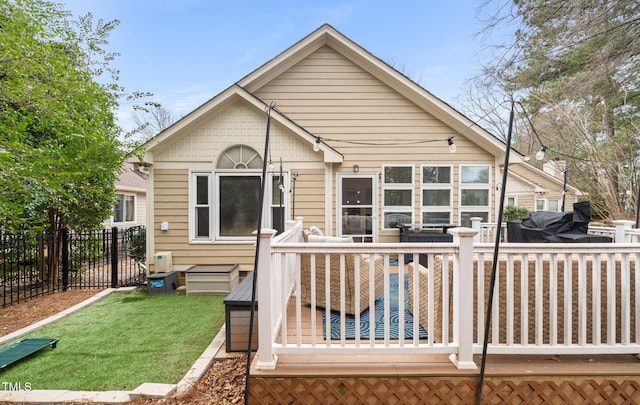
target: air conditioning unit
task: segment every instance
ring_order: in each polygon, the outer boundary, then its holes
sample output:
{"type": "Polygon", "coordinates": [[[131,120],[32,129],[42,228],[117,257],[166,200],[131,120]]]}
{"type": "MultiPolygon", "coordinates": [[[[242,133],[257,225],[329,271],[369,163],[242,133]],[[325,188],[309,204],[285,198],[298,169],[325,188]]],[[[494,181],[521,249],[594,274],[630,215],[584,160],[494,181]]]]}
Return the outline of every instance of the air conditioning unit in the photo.
{"type": "Polygon", "coordinates": [[[154,269],[156,273],[167,272],[173,271],[172,252],[156,252],[154,255],[155,261],[154,265],[154,269]]]}

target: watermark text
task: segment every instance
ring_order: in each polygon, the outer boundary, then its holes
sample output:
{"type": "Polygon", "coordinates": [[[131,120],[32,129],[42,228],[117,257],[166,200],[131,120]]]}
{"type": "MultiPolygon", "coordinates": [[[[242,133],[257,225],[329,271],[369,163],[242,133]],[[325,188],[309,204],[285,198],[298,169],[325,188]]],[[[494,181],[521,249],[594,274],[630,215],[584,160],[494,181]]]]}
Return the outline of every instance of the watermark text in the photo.
{"type": "Polygon", "coordinates": [[[31,391],[32,387],[30,382],[16,382],[0,381],[0,391],[31,391]]]}

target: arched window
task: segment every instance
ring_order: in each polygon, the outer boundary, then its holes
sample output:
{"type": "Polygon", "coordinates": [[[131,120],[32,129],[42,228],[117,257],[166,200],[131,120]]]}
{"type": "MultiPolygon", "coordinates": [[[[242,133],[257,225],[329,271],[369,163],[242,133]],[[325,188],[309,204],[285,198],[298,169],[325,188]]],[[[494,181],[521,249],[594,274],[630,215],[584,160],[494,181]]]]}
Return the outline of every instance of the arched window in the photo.
{"type": "Polygon", "coordinates": [[[263,161],[259,154],[253,148],[243,145],[238,145],[229,148],[222,152],[218,160],[217,169],[261,169],[262,167],[263,161]]]}

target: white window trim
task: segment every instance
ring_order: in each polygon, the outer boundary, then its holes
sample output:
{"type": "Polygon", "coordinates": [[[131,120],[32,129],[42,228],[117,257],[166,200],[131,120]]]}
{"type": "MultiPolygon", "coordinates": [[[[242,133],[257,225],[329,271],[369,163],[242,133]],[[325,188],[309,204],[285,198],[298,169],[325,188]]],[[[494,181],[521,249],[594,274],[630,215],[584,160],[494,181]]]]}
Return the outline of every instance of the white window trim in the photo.
{"type": "Polygon", "coordinates": [[[213,222],[211,219],[213,216],[212,212],[213,208],[213,186],[212,182],[213,172],[212,170],[189,170],[189,177],[188,188],[189,192],[188,205],[188,217],[189,239],[189,243],[212,243],[214,236],[214,229],[213,222]],[[195,205],[196,197],[196,183],[195,178],[199,175],[207,176],[209,178],[208,183],[208,198],[210,211],[209,214],[209,237],[197,237],[196,234],[195,215],[196,203],[195,205]]]}
{"type": "Polygon", "coordinates": [[[112,216],[114,224],[131,224],[137,222],[137,196],[136,194],[120,192],[116,192],[116,197],[121,194],[123,197],[123,221],[116,221],[115,210],[115,205],[114,208],[114,215],[112,216]],[[126,220],[127,215],[126,206],[126,196],[133,197],[133,220],[129,221],[126,220]]]}
{"type": "Polygon", "coordinates": [[[409,213],[411,217],[409,224],[414,224],[415,200],[414,196],[415,184],[415,165],[411,164],[384,164],[382,167],[382,174],[381,178],[382,188],[381,203],[382,207],[381,230],[392,230],[398,228],[389,228],[385,227],[385,214],[400,211],[409,213]],[[409,190],[411,193],[411,206],[389,206],[385,205],[385,190],[409,190]],[[384,174],[387,167],[391,168],[396,167],[407,167],[411,168],[411,181],[408,183],[386,183],[384,174]]]}
{"type": "Polygon", "coordinates": [[[561,199],[557,199],[553,198],[554,199],[540,198],[536,198],[535,203],[536,212],[537,211],[550,211],[549,206],[549,202],[552,201],[556,201],[558,205],[558,209],[555,211],[551,211],[554,212],[561,212],[561,199]],[[537,209],[538,205],[538,201],[542,201],[543,203],[543,208],[544,209],[540,210],[537,209]]]}
{"type": "MultiPolygon", "coordinates": [[[[280,177],[280,171],[272,171],[267,174],[269,174],[270,183],[265,195],[265,203],[266,215],[263,215],[263,226],[276,229],[273,224],[272,209],[279,208],[279,204],[273,204],[274,177],[280,177]]],[[[290,218],[290,177],[289,172],[283,170],[282,173],[284,190],[282,192],[282,203],[284,211],[283,226],[282,232],[286,229],[286,223],[290,218]]]]}
{"type": "Polygon", "coordinates": [[[352,206],[342,204],[343,199],[342,194],[342,179],[347,178],[367,178],[371,179],[372,195],[372,199],[371,210],[372,214],[371,218],[372,224],[372,235],[356,235],[356,236],[365,238],[366,237],[370,237],[374,243],[377,242],[378,234],[377,215],[379,204],[377,193],[378,188],[379,174],[351,174],[339,173],[336,175],[337,195],[337,236],[354,236],[352,235],[344,235],[342,231],[343,215],[344,207],[348,208],[352,206]]]}
{"type": "Polygon", "coordinates": [[[423,218],[423,213],[428,212],[432,213],[435,212],[447,213],[450,219],[450,223],[453,218],[453,185],[454,169],[453,165],[437,164],[421,164],[420,168],[420,221],[421,225],[426,225],[422,222],[423,218]],[[423,169],[426,167],[446,167],[450,168],[450,178],[448,183],[423,183],[423,169]],[[446,189],[449,188],[449,206],[424,206],[423,190],[439,190],[446,189]]]}
{"type": "MultiPolygon", "coordinates": [[[[263,171],[255,170],[212,170],[190,169],[188,183],[188,217],[189,239],[190,244],[235,243],[255,243],[255,236],[238,237],[220,236],[218,232],[218,226],[220,222],[218,205],[219,187],[219,178],[222,176],[245,176],[249,175],[261,177],[263,171]],[[196,237],[195,214],[196,202],[196,183],[195,178],[199,175],[203,175],[208,176],[209,205],[210,209],[209,216],[209,238],[196,237]]],[[[268,177],[270,180],[265,190],[263,205],[262,227],[271,227],[272,219],[271,210],[272,206],[272,186],[273,176],[280,176],[279,172],[269,172],[268,177]]],[[[283,171],[285,190],[283,194],[284,217],[285,223],[290,217],[290,197],[288,192],[290,175],[288,171],[283,171]]]]}
{"type": "Polygon", "coordinates": [[[487,222],[491,222],[491,217],[492,195],[491,189],[492,179],[492,174],[491,165],[487,164],[461,164],[459,167],[458,198],[458,224],[462,224],[462,214],[465,212],[480,212],[487,213],[487,222]],[[462,205],[462,189],[473,190],[487,190],[488,194],[488,205],[484,206],[462,205]],[[488,179],[487,183],[462,183],[463,167],[484,167],[488,168],[488,179]]]}

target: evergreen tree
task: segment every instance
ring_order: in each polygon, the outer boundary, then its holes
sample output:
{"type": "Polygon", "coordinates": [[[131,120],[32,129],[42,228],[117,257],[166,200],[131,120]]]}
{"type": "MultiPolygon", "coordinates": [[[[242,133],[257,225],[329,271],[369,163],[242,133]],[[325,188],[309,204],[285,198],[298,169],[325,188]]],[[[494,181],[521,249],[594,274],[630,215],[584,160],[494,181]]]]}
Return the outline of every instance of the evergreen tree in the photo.
{"type": "Polygon", "coordinates": [[[640,94],[638,88],[640,77],[640,3],[634,0],[557,0],[541,2],[534,0],[514,0],[511,7],[500,7],[502,14],[496,14],[487,26],[493,28],[500,26],[516,27],[512,42],[502,46],[502,57],[486,68],[484,80],[488,77],[508,94],[523,94],[525,110],[533,126],[528,139],[518,138],[516,145],[523,153],[532,154],[543,145],[547,147],[547,159],[556,158],[567,161],[571,183],[588,193],[596,211],[601,215],[619,219],[632,215],[636,202],[638,170],[640,94]]]}

